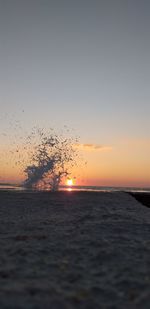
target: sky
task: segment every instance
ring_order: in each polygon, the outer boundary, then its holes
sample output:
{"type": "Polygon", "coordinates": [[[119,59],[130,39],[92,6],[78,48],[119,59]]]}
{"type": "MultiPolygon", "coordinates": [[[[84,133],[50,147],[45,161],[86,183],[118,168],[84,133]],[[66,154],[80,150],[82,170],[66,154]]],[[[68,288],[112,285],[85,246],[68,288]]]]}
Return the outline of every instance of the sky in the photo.
{"type": "Polygon", "coordinates": [[[150,187],[150,89],[149,85],[150,77],[150,0],[18,0],[0,0],[0,122],[0,181],[15,181],[20,178],[12,165],[5,162],[10,145],[9,141],[15,131],[14,126],[18,120],[24,130],[31,130],[33,126],[48,127],[53,127],[59,130],[66,124],[75,134],[80,137],[80,150],[88,164],[80,172],[76,170],[73,174],[77,174],[77,184],[121,186],[141,186],[150,187]]]}

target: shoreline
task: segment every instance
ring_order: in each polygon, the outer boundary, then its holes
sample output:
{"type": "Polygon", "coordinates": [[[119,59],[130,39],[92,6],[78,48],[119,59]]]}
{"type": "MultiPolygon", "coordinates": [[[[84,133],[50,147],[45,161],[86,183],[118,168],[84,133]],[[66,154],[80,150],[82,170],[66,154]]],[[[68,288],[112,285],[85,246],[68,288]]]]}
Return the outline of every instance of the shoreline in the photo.
{"type": "Polygon", "coordinates": [[[72,194],[93,194],[112,193],[122,192],[128,194],[134,198],[143,205],[149,208],[150,208],[150,192],[146,191],[142,192],[144,191],[132,191],[126,190],[124,191],[122,187],[122,190],[113,190],[109,189],[103,190],[90,190],[78,189],[80,190],[71,187],[63,189],[57,190],[59,191],[40,190],[27,189],[20,187],[16,187],[10,186],[9,188],[7,187],[5,188],[1,187],[0,189],[0,193],[8,192],[9,193],[15,192],[16,193],[33,194],[31,193],[42,194],[67,194],[65,193],[72,194]]]}

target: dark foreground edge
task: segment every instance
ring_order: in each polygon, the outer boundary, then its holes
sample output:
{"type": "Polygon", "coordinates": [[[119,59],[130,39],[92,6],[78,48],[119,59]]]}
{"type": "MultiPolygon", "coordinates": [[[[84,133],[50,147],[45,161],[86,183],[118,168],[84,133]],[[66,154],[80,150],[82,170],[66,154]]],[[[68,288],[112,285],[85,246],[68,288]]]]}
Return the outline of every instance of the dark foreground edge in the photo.
{"type": "Polygon", "coordinates": [[[127,192],[132,196],[138,201],[144,205],[150,208],[150,193],[146,192],[127,192]]]}

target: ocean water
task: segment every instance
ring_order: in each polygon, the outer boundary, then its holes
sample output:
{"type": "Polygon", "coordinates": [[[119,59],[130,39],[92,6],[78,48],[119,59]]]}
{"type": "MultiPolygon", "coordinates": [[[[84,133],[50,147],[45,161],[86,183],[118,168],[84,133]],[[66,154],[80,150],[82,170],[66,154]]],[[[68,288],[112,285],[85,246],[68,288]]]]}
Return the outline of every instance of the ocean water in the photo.
{"type": "MultiPolygon", "coordinates": [[[[95,186],[60,186],[59,189],[59,191],[85,191],[90,192],[88,191],[95,192],[116,192],[120,191],[135,192],[146,192],[150,193],[150,188],[136,187],[113,187],[95,186]]],[[[28,189],[20,185],[16,184],[0,184],[0,190],[19,191],[25,191],[29,192],[30,191],[35,191],[35,189],[28,189]]],[[[40,191],[40,189],[37,190],[40,191]]],[[[44,190],[47,191],[49,190],[44,190]]],[[[42,189],[41,191],[43,191],[42,189]]]]}

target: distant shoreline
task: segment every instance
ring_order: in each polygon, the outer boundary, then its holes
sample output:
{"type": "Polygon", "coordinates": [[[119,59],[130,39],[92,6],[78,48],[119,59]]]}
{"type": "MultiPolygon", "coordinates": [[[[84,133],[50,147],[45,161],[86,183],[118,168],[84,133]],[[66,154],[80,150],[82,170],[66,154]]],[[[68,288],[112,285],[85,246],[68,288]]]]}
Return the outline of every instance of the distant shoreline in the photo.
{"type": "MultiPolygon", "coordinates": [[[[60,188],[57,192],[68,192],[72,191],[72,193],[103,193],[108,192],[112,193],[119,192],[123,192],[128,194],[135,198],[135,199],[143,205],[148,207],[149,209],[150,207],[150,189],[148,188],[133,188],[113,187],[104,187],[84,186],[75,186],[71,187],[65,186],[60,186],[60,188]]],[[[52,192],[49,190],[42,190],[28,189],[24,188],[17,184],[1,183],[0,184],[0,192],[8,191],[9,192],[20,192],[18,193],[24,192],[25,194],[32,193],[37,193],[52,192]]]]}
{"type": "MultiPolygon", "coordinates": [[[[59,190],[64,190],[71,189],[77,191],[75,190],[84,191],[98,191],[102,192],[107,191],[116,191],[131,192],[135,192],[150,193],[150,187],[131,187],[109,186],[84,186],[86,185],[80,186],[76,185],[70,186],[64,185],[60,185],[59,188],[59,190]]],[[[0,185],[0,187],[4,187],[9,189],[10,187],[15,189],[16,188],[23,188],[21,184],[17,183],[7,183],[1,182],[0,185]]]]}

